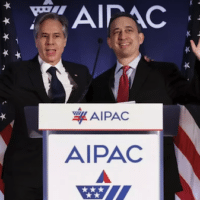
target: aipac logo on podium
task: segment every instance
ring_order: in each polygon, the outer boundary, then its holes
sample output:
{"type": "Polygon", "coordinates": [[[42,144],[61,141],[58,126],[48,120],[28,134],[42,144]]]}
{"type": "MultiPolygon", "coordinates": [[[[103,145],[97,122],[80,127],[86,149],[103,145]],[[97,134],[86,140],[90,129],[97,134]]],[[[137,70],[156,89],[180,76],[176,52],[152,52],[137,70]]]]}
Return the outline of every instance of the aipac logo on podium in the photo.
{"type": "MultiPolygon", "coordinates": [[[[93,199],[110,200],[114,200],[114,198],[117,200],[124,200],[128,192],[131,187],[130,185],[120,186],[122,185],[107,185],[109,184],[103,185],[100,184],[96,185],[80,185],[76,186],[83,199],[88,199],[92,200],[93,199]],[[118,193],[118,196],[115,195],[118,193]]],[[[98,179],[96,183],[107,183],[111,184],[111,182],[107,175],[105,171],[103,169],[103,171],[98,179]]]]}
{"type": "Polygon", "coordinates": [[[81,107],[80,109],[79,107],[78,111],[72,111],[73,115],[74,113],[74,118],[71,120],[75,121],[73,120],[78,121],[79,124],[81,124],[83,120],[86,120],[87,122],[86,113],[87,115],[87,111],[82,111],[81,107]]]}

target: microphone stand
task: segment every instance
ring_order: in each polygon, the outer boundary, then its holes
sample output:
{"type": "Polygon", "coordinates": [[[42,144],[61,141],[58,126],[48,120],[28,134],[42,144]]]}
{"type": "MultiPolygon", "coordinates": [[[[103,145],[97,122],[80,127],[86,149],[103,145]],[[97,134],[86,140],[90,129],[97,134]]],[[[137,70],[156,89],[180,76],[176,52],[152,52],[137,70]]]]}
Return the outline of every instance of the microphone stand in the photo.
{"type": "Polygon", "coordinates": [[[99,44],[97,52],[95,61],[91,77],[91,79],[88,84],[84,92],[81,96],[81,97],[78,101],[79,104],[83,99],[88,91],[89,87],[90,86],[93,79],[96,68],[97,63],[99,55],[101,44],[103,43],[103,39],[102,38],[98,38],[98,44],[99,44]]]}

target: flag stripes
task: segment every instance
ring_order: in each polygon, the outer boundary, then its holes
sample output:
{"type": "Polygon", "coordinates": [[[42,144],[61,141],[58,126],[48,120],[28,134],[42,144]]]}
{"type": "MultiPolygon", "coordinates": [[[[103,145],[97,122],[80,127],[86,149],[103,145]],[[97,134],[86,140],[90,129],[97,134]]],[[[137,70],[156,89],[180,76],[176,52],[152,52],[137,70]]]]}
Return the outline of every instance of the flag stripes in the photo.
{"type": "Polygon", "coordinates": [[[183,178],[184,177],[180,176],[181,183],[183,187],[184,188],[186,189],[182,192],[177,193],[177,194],[180,198],[182,200],[195,200],[194,196],[193,195],[192,191],[190,187],[187,183],[183,178]]]}
{"type": "Polygon", "coordinates": [[[6,126],[4,130],[0,132],[0,134],[7,146],[7,144],[8,144],[11,137],[12,127],[12,125],[10,124],[7,126],[6,126]]]}
{"type": "MultiPolygon", "coordinates": [[[[188,193],[192,192],[192,193],[195,198],[195,200],[199,200],[200,198],[199,190],[200,186],[200,184],[199,179],[194,175],[192,167],[184,155],[180,152],[178,152],[178,156],[179,154],[178,158],[177,156],[179,172],[182,186],[183,187],[183,191],[177,193],[181,200],[183,200],[187,199],[187,197],[188,193]]],[[[178,149],[176,150],[178,151],[178,149]]]]}
{"type": "Polygon", "coordinates": [[[195,147],[195,146],[190,139],[185,131],[180,127],[179,128],[179,132],[177,136],[175,137],[174,142],[175,144],[179,149],[185,156],[188,160],[192,166],[195,174],[200,180],[200,157],[195,147]]]}
{"type": "MultiPolygon", "coordinates": [[[[180,120],[178,136],[175,139],[176,157],[177,155],[179,173],[183,189],[183,191],[176,194],[176,200],[200,200],[200,131],[199,127],[200,111],[200,107],[192,105],[187,105],[181,108],[180,120]],[[187,111],[186,107],[189,109],[187,111]]],[[[191,48],[190,44],[190,40],[193,40],[197,45],[198,39],[199,41],[200,20],[199,16],[200,12],[200,0],[191,0],[187,2],[189,6],[188,21],[188,25],[186,35],[185,45],[184,49],[182,65],[182,71],[186,78],[191,82],[198,71],[199,66],[195,65],[196,58],[191,48]]]]}
{"type": "Polygon", "coordinates": [[[4,191],[4,184],[2,179],[1,179],[3,164],[3,160],[4,154],[10,139],[11,138],[12,128],[13,123],[9,124],[4,130],[0,132],[0,200],[2,200],[5,198],[3,197],[4,191]]]}
{"type": "MultiPolygon", "coordinates": [[[[5,151],[7,147],[7,145],[1,136],[0,134],[0,165],[4,164],[3,163],[3,159],[5,151]]],[[[0,175],[1,177],[1,173],[0,175]]]]}
{"type": "Polygon", "coordinates": [[[183,106],[181,108],[179,127],[178,135],[174,138],[176,154],[177,158],[179,173],[182,186],[183,187],[183,191],[176,193],[176,200],[180,199],[183,200],[200,200],[200,160],[199,147],[200,143],[196,144],[200,139],[200,130],[199,128],[192,117],[189,111],[183,106]]]}
{"type": "Polygon", "coordinates": [[[200,130],[193,118],[189,111],[185,108],[184,107],[181,111],[181,113],[180,124],[185,133],[187,133],[187,135],[191,141],[194,145],[199,155],[200,155],[200,134],[199,130],[200,130]],[[196,133],[198,134],[193,134],[196,133]]]}
{"type": "MultiPolygon", "coordinates": [[[[3,193],[4,193],[4,184],[2,179],[0,179],[0,192],[3,193]]],[[[2,168],[3,168],[1,164],[0,165],[0,174],[2,174],[2,168]]],[[[0,198],[1,200],[1,196],[0,194],[0,198]]]]}
{"type": "MultiPolygon", "coordinates": [[[[9,66],[8,64],[12,62],[20,61],[21,59],[21,55],[18,44],[18,40],[16,36],[17,34],[16,35],[15,25],[12,13],[12,4],[10,0],[1,0],[0,3],[0,45],[0,55],[1,53],[0,60],[0,74],[4,72],[8,67],[9,66]]],[[[6,101],[2,102],[0,102],[0,200],[4,200],[4,186],[3,182],[1,178],[3,161],[4,154],[10,138],[11,136],[13,121],[11,125],[10,123],[14,118],[14,112],[13,105],[6,101]]]]}
{"type": "Polygon", "coordinates": [[[0,200],[4,200],[4,196],[2,192],[0,190],[0,200]]]}

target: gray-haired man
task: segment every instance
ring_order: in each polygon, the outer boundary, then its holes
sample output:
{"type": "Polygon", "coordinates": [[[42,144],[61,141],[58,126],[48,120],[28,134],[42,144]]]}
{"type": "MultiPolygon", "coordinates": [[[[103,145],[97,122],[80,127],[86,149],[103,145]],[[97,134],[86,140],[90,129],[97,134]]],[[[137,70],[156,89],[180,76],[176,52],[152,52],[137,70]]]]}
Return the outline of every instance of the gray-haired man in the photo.
{"type": "Polygon", "coordinates": [[[82,95],[90,79],[90,75],[86,66],[64,61],[61,58],[63,52],[67,41],[67,33],[68,23],[66,18],[53,13],[45,13],[38,16],[35,22],[34,34],[36,46],[38,50],[38,55],[32,60],[13,63],[4,74],[0,76],[0,101],[8,100],[14,104],[16,113],[15,122],[11,139],[4,157],[3,175],[3,179],[5,183],[5,200],[43,200],[42,189],[42,139],[31,139],[29,138],[25,120],[24,109],[25,106],[36,106],[40,103],[47,103],[58,102],[69,103],[77,102],[82,99],[82,95]]]}

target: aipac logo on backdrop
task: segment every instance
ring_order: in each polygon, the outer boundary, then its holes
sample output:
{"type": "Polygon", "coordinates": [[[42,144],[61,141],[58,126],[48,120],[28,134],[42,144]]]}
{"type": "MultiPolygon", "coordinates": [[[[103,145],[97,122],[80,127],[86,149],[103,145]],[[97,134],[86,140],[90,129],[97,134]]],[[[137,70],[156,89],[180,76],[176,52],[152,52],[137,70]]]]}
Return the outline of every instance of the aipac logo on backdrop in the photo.
{"type": "MultiPolygon", "coordinates": [[[[97,184],[99,185],[80,185],[76,186],[83,199],[96,199],[109,200],[113,200],[114,198],[115,197],[115,199],[124,200],[131,187],[130,185],[124,185],[126,186],[118,185],[111,185],[105,184],[107,185],[103,185],[97,184]],[[115,195],[118,193],[118,196],[114,197],[116,196],[115,195]],[[108,190],[108,194],[107,192],[108,190]],[[123,189],[120,189],[121,188],[123,189]]],[[[111,182],[107,175],[105,171],[103,169],[103,171],[98,179],[96,183],[107,183],[111,184],[111,182]]]]}
{"type": "Polygon", "coordinates": [[[78,121],[79,124],[81,124],[83,120],[86,120],[87,122],[86,113],[87,115],[87,111],[82,111],[81,107],[80,109],[79,107],[78,111],[72,111],[72,112],[74,115],[73,122],[74,120],[78,121]]]}
{"type": "MultiPolygon", "coordinates": [[[[125,8],[121,5],[115,4],[109,4],[105,5],[101,4],[98,4],[98,12],[97,14],[99,19],[98,23],[95,23],[95,20],[93,20],[86,6],[87,5],[82,5],[82,7],[80,11],[76,11],[76,10],[73,12],[78,12],[75,20],[72,26],[72,29],[76,29],[80,24],[85,25],[90,25],[92,29],[93,28],[99,28],[108,27],[110,19],[112,12],[113,9],[117,9],[121,12],[125,12],[125,8]],[[104,25],[104,14],[107,19],[107,21],[106,25],[104,25]],[[104,13],[104,10],[106,10],[106,13],[104,13]]],[[[35,17],[36,17],[41,13],[49,12],[56,13],[60,15],[63,15],[67,7],[67,5],[58,5],[54,6],[52,0],[44,0],[43,6],[30,6],[30,8],[35,17]]],[[[146,15],[146,20],[150,27],[157,29],[163,28],[166,24],[167,23],[166,21],[162,21],[158,23],[152,21],[151,16],[154,11],[158,11],[164,13],[167,11],[163,6],[159,5],[152,5],[147,11],[145,17],[146,15]]],[[[147,25],[135,5],[134,4],[130,12],[131,15],[135,15],[142,27],[142,28],[146,29],[147,25]]],[[[34,24],[32,24],[30,28],[32,31],[34,27],[34,24]]]]}
{"type": "MultiPolygon", "coordinates": [[[[67,7],[67,5],[57,6],[53,6],[53,4],[52,0],[44,0],[43,6],[30,6],[30,8],[35,17],[39,16],[38,15],[38,14],[48,12],[56,13],[60,15],[63,15],[67,7]]],[[[30,30],[33,30],[34,28],[34,24],[32,24],[30,28],[30,30]]]]}

